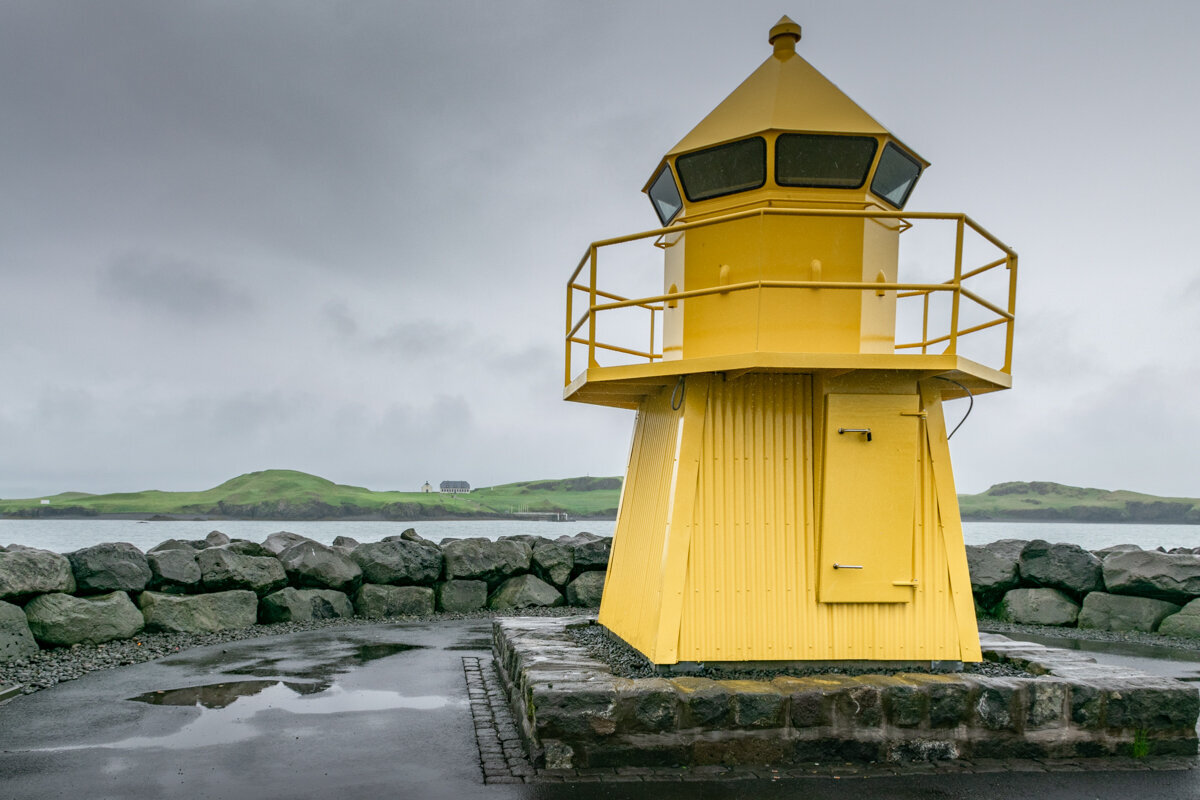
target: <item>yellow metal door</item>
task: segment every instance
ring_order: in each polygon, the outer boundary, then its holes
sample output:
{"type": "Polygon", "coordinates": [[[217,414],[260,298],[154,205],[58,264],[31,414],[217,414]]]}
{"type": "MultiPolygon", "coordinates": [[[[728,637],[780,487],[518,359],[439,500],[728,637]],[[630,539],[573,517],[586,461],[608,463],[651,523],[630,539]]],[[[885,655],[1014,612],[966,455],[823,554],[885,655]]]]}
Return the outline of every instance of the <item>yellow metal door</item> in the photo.
{"type": "Polygon", "coordinates": [[[920,431],[919,398],[915,395],[831,394],[826,397],[820,538],[819,601],[826,603],[885,603],[910,602],[913,598],[913,545],[918,446],[920,431]]]}

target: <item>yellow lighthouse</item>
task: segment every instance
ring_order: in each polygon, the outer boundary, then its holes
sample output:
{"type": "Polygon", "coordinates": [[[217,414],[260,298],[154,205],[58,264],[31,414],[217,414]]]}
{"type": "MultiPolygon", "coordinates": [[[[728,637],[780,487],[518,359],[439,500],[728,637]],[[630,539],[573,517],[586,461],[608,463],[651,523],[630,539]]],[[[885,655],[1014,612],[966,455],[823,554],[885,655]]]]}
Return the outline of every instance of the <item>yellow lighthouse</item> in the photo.
{"type": "Polygon", "coordinates": [[[926,163],[795,52],[802,29],[785,16],[768,34],[774,50],[764,63],[664,157],[645,188],[663,227],[592,243],[567,283],[566,399],[638,410],[599,622],[656,663],[882,660],[892,662],[979,661],[980,649],[943,414],[943,400],[1010,388],[1017,254],[964,214],[903,211],[926,163]],[[665,259],[662,288],[641,296],[605,282],[613,252],[632,245],[659,247],[665,259]],[[916,226],[940,226],[950,238],[940,279],[904,282],[898,270],[904,243],[916,226]],[[649,322],[633,343],[608,320],[633,313],[649,322]],[[972,342],[987,340],[997,352],[992,367],[965,353],[972,342]],[[1005,298],[989,300],[979,288],[999,279],[1005,298]],[[899,319],[910,320],[911,336],[899,337],[899,319]]]}

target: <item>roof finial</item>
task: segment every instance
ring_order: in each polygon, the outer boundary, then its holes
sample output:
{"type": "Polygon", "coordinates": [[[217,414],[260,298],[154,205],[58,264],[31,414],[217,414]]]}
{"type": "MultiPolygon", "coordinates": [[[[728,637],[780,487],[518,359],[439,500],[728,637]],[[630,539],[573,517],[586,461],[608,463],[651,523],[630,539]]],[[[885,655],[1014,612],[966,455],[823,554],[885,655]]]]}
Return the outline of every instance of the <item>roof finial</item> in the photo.
{"type": "Polygon", "coordinates": [[[768,41],[774,46],[776,57],[785,58],[795,52],[796,43],[801,39],[801,26],[785,15],[770,29],[768,41]]]}

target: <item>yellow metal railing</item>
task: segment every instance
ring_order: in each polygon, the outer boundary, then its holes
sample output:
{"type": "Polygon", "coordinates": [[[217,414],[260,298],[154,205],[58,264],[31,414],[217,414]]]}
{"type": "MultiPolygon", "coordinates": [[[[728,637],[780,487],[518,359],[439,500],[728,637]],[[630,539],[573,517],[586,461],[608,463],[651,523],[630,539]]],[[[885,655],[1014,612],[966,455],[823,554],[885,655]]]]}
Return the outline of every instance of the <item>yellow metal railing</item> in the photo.
{"type": "Polygon", "coordinates": [[[967,215],[959,213],[881,211],[874,210],[759,208],[593,242],[569,277],[566,296],[565,384],[572,382],[572,345],[586,345],[588,366],[599,366],[595,353],[600,350],[642,358],[650,362],[663,358],[663,352],[654,350],[657,314],[675,303],[689,298],[761,289],[788,289],[897,292],[897,299],[919,297],[923,299],[922,331],[920,340],[895,344],[895,350],[919,349],[925,355],[931,346],[946,343],[943,353],[958,353],[959,338],[1001,325],[1006,326],[1002,373],[1011,374],[1017,275],[1017,254],[967,215]],[[693,290],[631,298],[598,289],[599,254],[602,249],[650,238],[656,238],[758,216],[853,217],[877,220],[897,220],[903,232],[922,220],[950,221],[956,223],[953,276],[943,282],[931,283],[757,280],[693,290]],[[600,313],[625,308],[640,308],[649,311],[649,346],[645,351],[597,340],[597,318],[600,313]],[[1002,266],[1009,272],[1007,298],[1003,308],[963,286],[964,282],[1002,266]],[[964,239],[968,229],[994,247],[1003,255],[976,268],[964,269],[964,239]],[[951,293],[948,331],[930,335],[930,298],[936,293],[951,293]],[[961,299],[965,298],[994,315],[994,319],[959,329],[961,299]],[[587,309],[576,319],[574,309],[575,293],[587,294],[587,309]],[[580,280],[586,266],[586,283],[580,280]]]}

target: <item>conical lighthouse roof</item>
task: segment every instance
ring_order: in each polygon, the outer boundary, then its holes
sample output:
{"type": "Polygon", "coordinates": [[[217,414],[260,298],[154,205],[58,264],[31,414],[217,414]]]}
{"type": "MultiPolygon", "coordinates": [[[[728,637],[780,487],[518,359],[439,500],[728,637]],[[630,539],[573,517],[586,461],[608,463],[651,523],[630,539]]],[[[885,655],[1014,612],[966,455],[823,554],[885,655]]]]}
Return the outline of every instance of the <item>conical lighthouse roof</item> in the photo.
{"type": "Polygon", "coordinates": [[[785,16],[771,29],[770,40],[775,46],[775,52],[669,152],[667,157],[771,130],[877,135],[891,135],[889,131],[867,113],[833,83],[794,51],[801,27],[785,16]]]}

